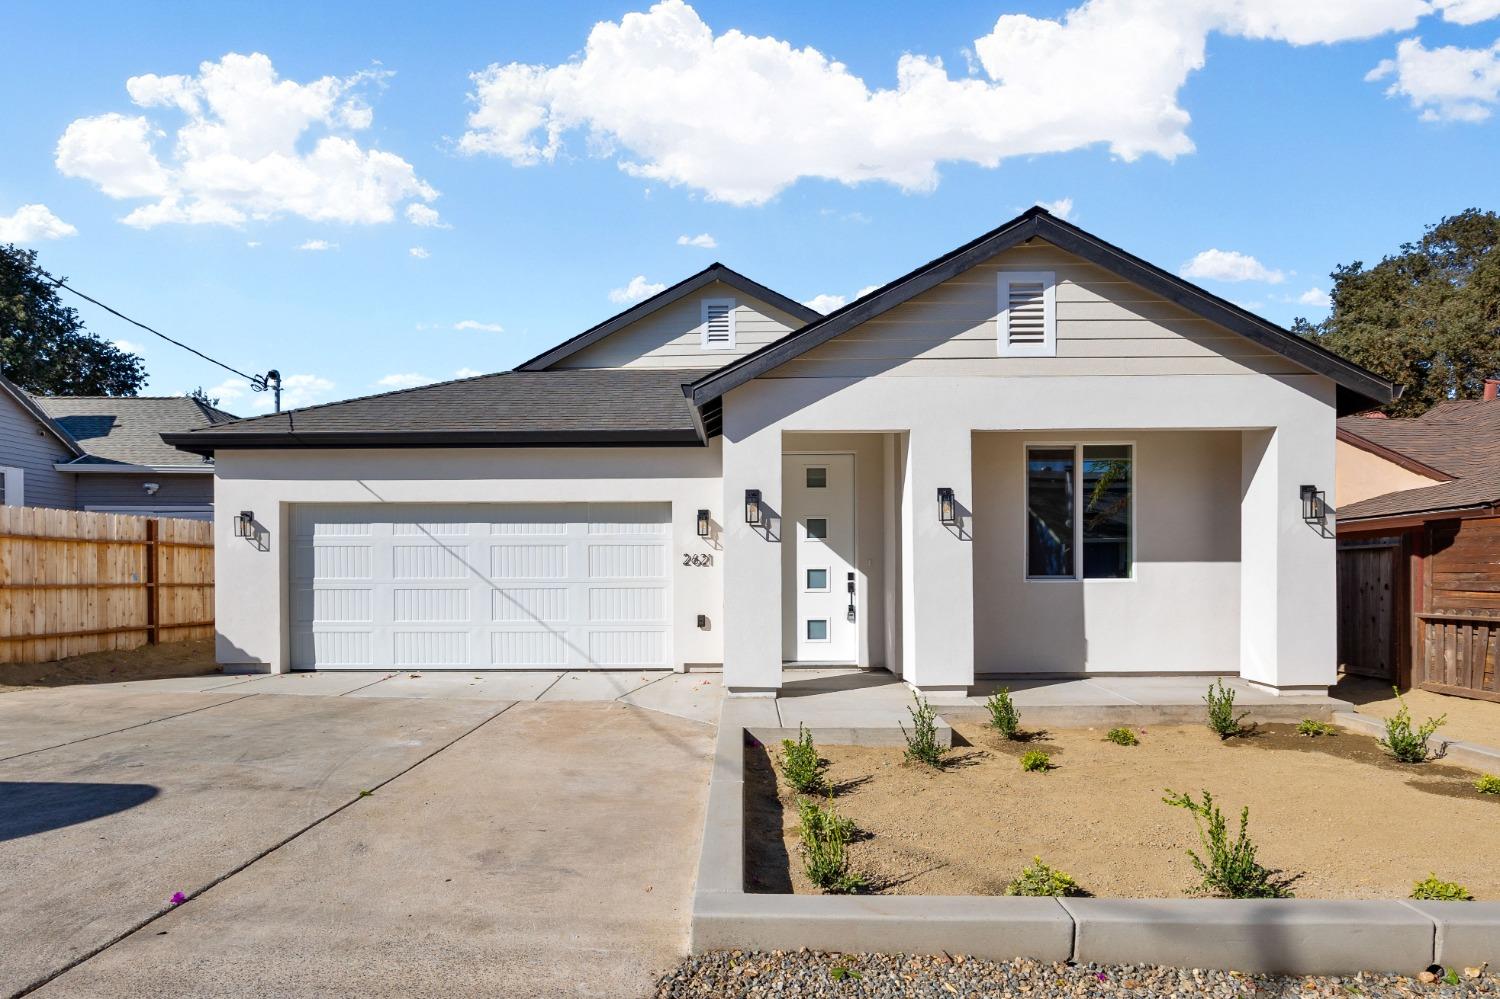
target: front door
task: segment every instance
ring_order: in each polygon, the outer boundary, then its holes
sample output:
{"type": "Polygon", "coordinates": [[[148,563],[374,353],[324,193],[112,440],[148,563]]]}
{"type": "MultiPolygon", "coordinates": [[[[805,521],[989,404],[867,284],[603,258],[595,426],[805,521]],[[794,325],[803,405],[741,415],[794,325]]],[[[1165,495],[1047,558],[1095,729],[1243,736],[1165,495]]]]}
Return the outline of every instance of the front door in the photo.
{"type": "Polygon", "coordinates": [[[793,570],[788,575],[784,612],[793,624],[786,651],[795,662],[854,663],[858,660],[858,638],[855,542],[854,455],[847,454],[795,454],[784,456],[783,487],[785,506],[783,537],[792,550],[786,554],[793,570]]]}

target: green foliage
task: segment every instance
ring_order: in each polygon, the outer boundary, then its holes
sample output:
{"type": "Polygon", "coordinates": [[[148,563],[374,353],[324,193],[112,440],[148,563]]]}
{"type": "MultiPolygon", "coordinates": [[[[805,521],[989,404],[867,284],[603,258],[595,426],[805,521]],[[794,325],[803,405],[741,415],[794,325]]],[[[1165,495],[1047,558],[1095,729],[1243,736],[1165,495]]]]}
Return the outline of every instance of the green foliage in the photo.
{"type": "Polygon", "coordinates": [[[833,981],[837,982],[841,982],[847,979],[853,979],[858,980],[863,978],[862,973],[856,969],[840,964],[842,965],[836,965],[830,969],[830,976],[833,981]]]}
{"type": "Polygon", "coordinates": [[[1107,740],[1117,745],[1124,746],[1135,746],[1139,744],[1139,738],[1133,730],[1127,727],[1117,727],[1109,730],[1106,736],[1107,740]]]}
{"type": "Polygon", "coordinates": [[[992,727],[1007,739],[1015,740],[1019,732],[1019,713],[1007,688],[1002,688],[986,700],[985,705],[990,714],[992,727]]]}
{"type": "Polygon", "coordinates": [[[1201,804],[1185,793],[1177,794],[1168,789],[1164,803],[1186,809],[1192,813],[1207,860],[1191,849],[1188,854],[1203,880],[1193,891],[1223,898],[1290,898],[1293,894],[1289,888],[1295,877],[1278,877],[1282,872],[1264,867],[1256,860],[1256,848],[1247,835],[1249,806],[1242,809],[1237,839],[1230,843],[1225,817],[1206,789],[1201,804]]]}
{"type": "Polygon", "coordinates": [[[914,697],[914,704],[909,709],[914,725],[913,731],[909,733],[901,726],[906,743],[905,758],[907,762],[919,762],[935,768],[941,766],[948,751],[938,740],[935,714],[925,698],[914,697]]]}
{"type": "Polygon", "coordinates": [[[1485,774],[1478,778],[1474,784],[1475,790],[1482,794],[1500,795],[1500,776],[1488,774],[1485,774]]]}
{"type": "Polygon", "coordinates": [[[1428,739],[1446,722],[1446,715],[1435,718],[1430,717],[1414,730],[1411,721],[1411,714],[1398,689],[1394,688],[1400,707],[1394,716],[1385,720],[1386,736],[1379,743],[1392,756],[1402,763],[1424,763],[1429,757],[1428,739]]]}
{"type": "Polygon", "coordinates": [[[1223,740],[1241,734],[1242,728],[1241,723],[1246,714],[1235,715],[1234,707],[1236,692],[1232,689],[1224,686],[1222,679],[1218,679],[1209,689],[1204,698],[1208,708],[1207,717],[1208,726],[1223,740]]]}
{"type": "Polygon", "coordinates": [[[1336,728],[1332,724],[1312,719],[1302,719],[1297,728],[1297,733],[1304,736],[1313,737],[1330,736],[1335,734],[1336,728]]]}
{"type": "Polygon", "coordinates": [[[1440,881],[1433,872],[1427,879],[1414,883],[1410,898],[1418,900],[1449,901],[1473,901],[1474,897],[1463,885],[1453,882],[1440,881]]]}
{"type": "Polygon", "coordinates": [[[1029,750],[1020,757],[1020,763],[1023,770],[1027,772],[1044,772],[1052,768],[1049,754],[1039,750],[1029,750]]]}
{"type": "Polygon", "coordinates": [[[810,733],[800,723],[798,740],[782,739],[783,750],[780,766],[784,778],[798,792],[809,793],[819,790],[822,784],[821,763],[810,733]]]}
{"type": "Polygon", "coordinates": [[[1066,873],[1050,867],[1041,861],[1039,857],[1034,857],[1032,864],[1025,867],[1015,879],[1010,882],[1005,891],[1006,896],[1030,896],[1053,897],[1070,896],[1080,894],[1080,890],[1075,880],[1066,873]]]}
{"type": "Polygon", "coordinates": [[[0,373],[25,389],[36,394],[134,396],[147,378],[142,360],[88,331],[75,309],[62,303],[53,277],[38,265],[36,251],[0,243],[0,373]]]}
{"type": "Polygon", "coordinates": [[[1444,219],[1428,229],[1417,242],[1402,244],[1398,253],[1367,269],[1360,261],[1337,267],[1331,275],[1333,308],[1327,319],[1317,325],[1298,318],[1293,330],[1405,387],[1402,396],[1385,410],[1392,416],[1415,416],[1446,400],[1479,398],[1484,378],[1500,370],[1500,251],[1500,214],[1475,208],[1444,219]]]}
{"type": "Polygon", "coordinates": [[[825,808],[806,798],[798,798],[801,844],[806,873],[811,881],[826,892],[837,894],[858,893],[867,887],[866,878],[850,870],[847,852],[847,846],[854,833],[853,821],[837,815],[831,793],[825,808]]]}

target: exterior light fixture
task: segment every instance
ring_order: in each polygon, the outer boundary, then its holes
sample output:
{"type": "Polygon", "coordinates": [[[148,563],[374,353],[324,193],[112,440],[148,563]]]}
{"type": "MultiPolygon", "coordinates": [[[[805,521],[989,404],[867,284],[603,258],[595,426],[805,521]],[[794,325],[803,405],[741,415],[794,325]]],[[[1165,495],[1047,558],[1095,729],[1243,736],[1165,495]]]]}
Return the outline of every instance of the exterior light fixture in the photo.
{"type": "Polygon", "coordinates": [[[698,536],[704,538],[708,537],[710,533],[710,511],[707,509],[699,509],[697,512],[696,527],[698,536]]]}
{"type": "Polygon", "coordinates": [[[235,536],[241,538],[252,538],[254,534],[254,515],[252,511],[241,511],[234,519],[235,536]]]}
{"type": "Polygon", "coordinates": [[[1300,496],[1302,507],[1302,516],[1305,522],[1312,525],[1321,527],[1326,525],[1328,511],[1325,492],[1312,485],[1303,484],[1300,488],[1300,496]]]}
{"type": "Polygon", "coordinates": [[[939,518],[941,523],[946,526],[958,526],[959,516],[954,491],[951,487],[938,487],[937,496],[939,507],[939,518]]]}
{"type": "Polygon", "coordinates": [[[756,528],[762,524],[763,516],[761,493],[760,489],[747,489],[745,493],[745,523],[756,528]]]}

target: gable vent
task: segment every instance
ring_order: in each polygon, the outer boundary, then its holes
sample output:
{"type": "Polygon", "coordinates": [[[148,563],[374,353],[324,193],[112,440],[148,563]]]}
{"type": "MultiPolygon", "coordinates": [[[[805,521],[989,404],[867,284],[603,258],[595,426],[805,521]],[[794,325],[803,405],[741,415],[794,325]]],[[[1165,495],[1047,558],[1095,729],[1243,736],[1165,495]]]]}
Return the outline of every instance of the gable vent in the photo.
{"type": "Polygon", "coordinates": [[[735,348],[735,332],[734,301],[727,299],[706,299],[702,302],[701,331],[701,348],[707,350],[726,350],[735,348]]]}
{"type": "Polygon", "coordinates": [[[1055,316],[1054,275],[1050,272],[1002,272],[999,276],[999,351],[1002,356],[1055,356],[1055,316]]]}

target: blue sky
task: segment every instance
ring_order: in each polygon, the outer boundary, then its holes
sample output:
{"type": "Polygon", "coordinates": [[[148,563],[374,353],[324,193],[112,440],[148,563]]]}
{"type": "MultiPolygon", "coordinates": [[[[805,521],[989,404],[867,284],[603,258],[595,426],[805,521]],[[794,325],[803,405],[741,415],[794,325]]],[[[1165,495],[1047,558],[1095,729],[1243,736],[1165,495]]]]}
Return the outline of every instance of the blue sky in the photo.
{"type": "MultiPolygon", "coordinates": [[[[1336,263],[1380,258],[1447,213],[1500,206],[1500,134],[1492,115],[1500,98],[1500,0],[1202,0],[1191,7],[1156,2],[877,4],[594,3],[570,5],[354,4],[67,4],[11,3],[0,48],[8,152],[0,169],[0,237],[38,248],[44,265],[92,295],[247,372],[275,367],[294,382],[293,403],[325,401],[468,372],[503,370],[623,308],[628,297],[721,261],[801,301],[850,299],[1039,202],[1067,205],[1072,221],[1279,322],[1325,314],[1317,295],[1336,263]],[[713,247],[679,243],[707,233],[713,247]]],[[[81,303],[92,330],[141,347],[155,394],[218,386],[228,408],[248,414],[267,404],[221,371],[81,303]]]]}

